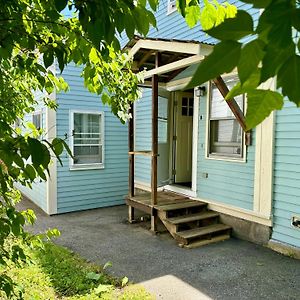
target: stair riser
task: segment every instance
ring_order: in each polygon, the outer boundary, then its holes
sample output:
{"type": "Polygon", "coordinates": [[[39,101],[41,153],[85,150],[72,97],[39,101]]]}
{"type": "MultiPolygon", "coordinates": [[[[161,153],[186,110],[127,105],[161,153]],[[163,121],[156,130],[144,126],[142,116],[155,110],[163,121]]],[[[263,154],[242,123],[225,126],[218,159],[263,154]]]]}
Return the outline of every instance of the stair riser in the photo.
{"type": "Polygon", "coordinates": [[[192,242],[196,240],[200,240],[198,241],[205,240],[209,240],[220,235],[222,235],[226,234],[230,235],[231,231],[231,229],[227,229],[223,230],[220,230],[212,233],[199,236],[197,236],[189,238],[185,238],[175,235],[175,238],[178,243],[185,245],[187,245],[192,242]]]}
{"type": "Polygon", "coordinates": [[[182,209],[167,211],[165,211],[165,217],[167,218],[178,217],[176,216],[187,215],[202,212],[207,211],[207,206],[200,206],[198,207],[186,208],[182,209]]]}
{"type": "MultiPolygon", "coordinates": [[[[217,224],[219,220],[219,216],[215,216],[217,217],[212,217],[202,220],[192,221],[184,223],[179,224],[175,224],[177,225],[177,232],[184,230],[200,227],[206,226],[208,225],[217,224]]],[[[176,226],[173,224],[172,224],[172,225],[176,226]]]]}

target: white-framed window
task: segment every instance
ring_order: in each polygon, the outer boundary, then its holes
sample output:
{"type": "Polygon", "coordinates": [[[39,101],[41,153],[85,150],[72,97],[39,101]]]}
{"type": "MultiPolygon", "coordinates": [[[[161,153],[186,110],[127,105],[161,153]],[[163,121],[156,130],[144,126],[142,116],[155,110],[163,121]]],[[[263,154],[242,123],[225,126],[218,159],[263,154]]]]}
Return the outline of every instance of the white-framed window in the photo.
{"type": "Polygon", "coordinates": [[[35,126],[37,130],[38,130],[42,129],[43,125],[42,127],[42,112],[40,111],[36,111],[38,112],[34,112],[32,115],[32,122],[35,126]]]}
{"type": "MultiPolygon", "coordinates": [[[[217,87],[212,83],[210,83],[209,111],[208,114],[208,139],[207,156],[210,158],[237,159],[243,159],[244,155],[244,132],[224,99],[217,87]]],[[[238,79],[236,76],[223,79],[230,90],[236,83],[238,79]]],[[[244,111],[245,101],[244,94],[236,97],[235,99],[241,110],[244,111]]]]}
{"type": "Polygon", "coordinates": [[[177,10],[176,4],[176,0],[168,0],[167,9],[167,15],[172,13],[177,10]]]}
{"type": "Polygon", "coordinates": [[[76,111],[71,111],[70,120],[71,135],[71,139],[70,147],[72,151],[74,157],[71,161],[71,169],[99,168],[104,168],[104,112],[76,111]]]}

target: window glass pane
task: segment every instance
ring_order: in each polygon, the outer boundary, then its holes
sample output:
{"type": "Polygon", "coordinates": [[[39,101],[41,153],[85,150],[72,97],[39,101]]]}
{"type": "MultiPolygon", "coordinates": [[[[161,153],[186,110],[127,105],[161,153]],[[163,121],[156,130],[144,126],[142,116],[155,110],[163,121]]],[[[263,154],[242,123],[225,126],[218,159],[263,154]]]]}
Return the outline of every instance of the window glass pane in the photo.
{"type": "Polygon", "coordinates": [[[242,135],[241,127],[236,120],[214,120],[210,122],[210,154],[217,154],[235,156],[240,156],[242,147],[241,139],[242,135]]]}
{"type": "Polygon", "coordinates": [[[34,114],[32,118],[32,122],[38,130],[42,128],[42,116],[39,112],[38,114],[34,114]]]}
{"type": "Polygon", "coordinates": [[[188,108],[186,107],[182,107],[182,116],[187,116],[188,114],[188,108]]]}
{"type": "Polygon", "coordinates": [[[167,143],[168,139],[168,98],[160,96],[159,95],[158,102],[158,143],[167,143]]]}
{"type": "MultiPolygon", "coordinates": [[[[213,84],[212,83],[211,94],[210,116],[211,119],[215,119],[226,118],[230,117],[234,118],[234,116],[217,87],[213,84]]],[[[240,96],[235,97],[235,99],[237,103],[243,112],[243,100],[244,96],[240,94],[240,96]]],[[[226,85],[228,86],[229,90],[236,84],[236,80],[237,79],[233,78],[225,81],[226,85]]]]}
{"type": "Polygon", "coordinates": [[[74,156],[74,164],[83,164],[102,163],[102,146],[101,123],[101,115],[97,114],[74,113],[74,138],[73,142],[74,150],[73,148],[74,156]]]}

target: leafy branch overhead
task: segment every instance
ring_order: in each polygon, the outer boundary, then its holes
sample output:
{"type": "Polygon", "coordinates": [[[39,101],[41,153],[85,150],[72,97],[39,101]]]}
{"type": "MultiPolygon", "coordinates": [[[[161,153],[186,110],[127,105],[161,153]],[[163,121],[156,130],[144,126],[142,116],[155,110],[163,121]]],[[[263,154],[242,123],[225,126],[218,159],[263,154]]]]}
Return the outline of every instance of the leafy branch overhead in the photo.
{"type": "Polygon", "coordinates": [[[219,25],[206,31],[208,35],[212,36],[220,41],[213,51],[200,65],[188,86],[196,86],[225,73],[230,72],[236,68],[241,82],[228,94],[227,99],[243,93],[247,94],[248,104],[246,119],[247,127],[251,129],[263,121],[273,110],[282,108],[285,97],[300,107],[300,67],[299,44],[300,16],[300,8],[296,1],[286,0],[266,0],[262,1],[250,0],[242,0],[246,3],[252,4],[252,15],[240,9],[233,18],[229,18],[219,25]],[[277,77],[276,92],[267,92],[272,86],[274,77],[277,77]],[[263,9],[260,15],[259,9],[263,9]]]}
{"type": "MultiPolygon", "coordinates": [[[[29,132],[25,132],[24,124],[17,125],[18,121],[23,119],[25,114],[32,113],[38,102],[43,102],[52,109],[56,108],[54,93],[68,90],[68,85],[60,75],[66,65],[71,63],[82,66],[84,80],[88,89],[102,97],[103,102],[111,106],[112,112],[124,122],[128,117],[128,106],[140,96],[137,84],[142,78],[132,73],[129,59],[126,54],[121,54],[119,40],[121,32],[132,38],[135,32],[146,34],[150,26],[157,26],[153,13],[157,5],[157,0],[149,0],[150,8],[146,7],[146,1],[123,0],[113,1],[21,0],[3,1],[0,7],[0,173],[0,265],[4,266],[0,273],[0,296],[3,290],[8,297],[21,297],[16,285],[6,273],[6,268],[10,263],[18,264],[27,259],[26,254],[18,243],[18,238],[30,245],[35,239],[23,229],[26,222],[33,223],[35,214],[31,211],[19,212],[15,207],[21,196],[14,186],[22,184],[30,188],[34,182],[49,179],[50,174],[51,158],[57,158],[60,162],[60,156],[64,150],[70,152],[64,139],[56,138],[48,140],[42,139],[40,130],[29,124],[29,132]],[[61,10],[73,17],[65,18],[61,10]]],[[[54,230],[48,235],[57,235],[54,230]]]]}

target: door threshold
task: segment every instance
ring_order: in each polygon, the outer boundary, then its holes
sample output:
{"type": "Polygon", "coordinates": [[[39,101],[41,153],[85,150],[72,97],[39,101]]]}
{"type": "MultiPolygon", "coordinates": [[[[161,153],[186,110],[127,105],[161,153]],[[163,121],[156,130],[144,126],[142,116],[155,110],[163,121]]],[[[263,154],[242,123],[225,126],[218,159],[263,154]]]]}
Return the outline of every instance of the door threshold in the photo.
{"type": "Polygon", "coordinates": [[[192,190],[193,189],[187,187],[181,186],[174,184],[170,185],[167,185],[163,187],[164,189],[165,190],[173,192],[184,195],[190,197],[195,197],[197,196],[196,192],[192,190]]]}

